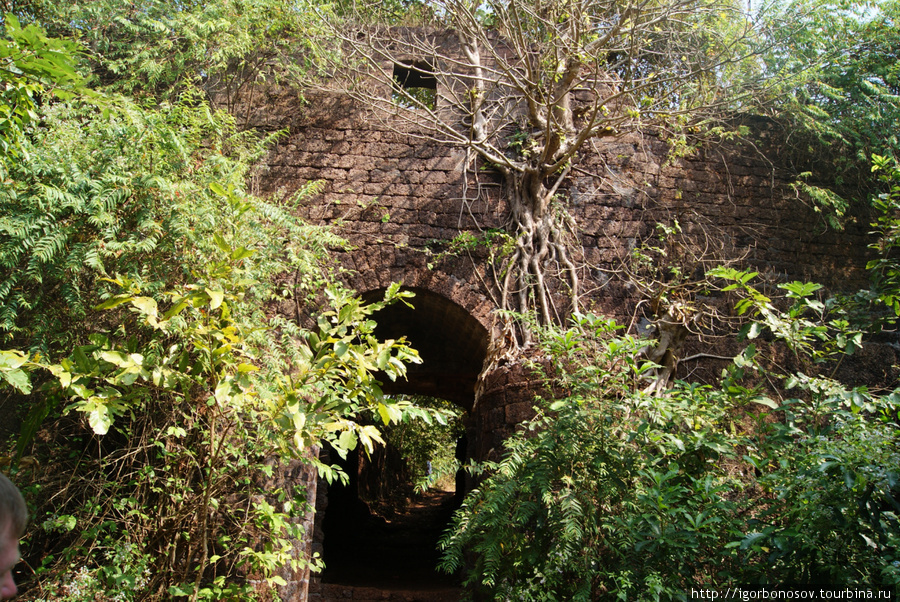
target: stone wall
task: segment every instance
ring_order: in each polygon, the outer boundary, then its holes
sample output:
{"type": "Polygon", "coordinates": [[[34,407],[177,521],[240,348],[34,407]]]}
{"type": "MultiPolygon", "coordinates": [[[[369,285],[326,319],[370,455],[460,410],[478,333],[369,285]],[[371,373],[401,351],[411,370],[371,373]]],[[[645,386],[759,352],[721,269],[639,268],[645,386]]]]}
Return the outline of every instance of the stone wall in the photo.
{"type": "MultiPolygon", "coordinates": [[[[361,293],[381,290],[395,280],[441,297],[470,315],[490,338],[500,336],[491,314],[496,307],[485,249],[454,256],[437,256],[459,233],[503,228],[506,210],[499,178],[488,170],[465,170],[465,151],[427,141],[422,131],[384,115],[375,115],[338,94],[310,94],[304,104],[288,91],[269,90],[268,96],[241,110],[251,128],[288,131],[267,158],[256,179],[259,193],[288,198],[309,180],[322,180],[323,192],[299,202],[297,216],[316,224],[331,224],[355,246],[352,252],[339,254],[343,265],[352,271],[347,282],[361,293]]],[[[833,289],[852,289],[865,283],[869,218],[865,214],[851,218],[842,232],[830,229],[821,215],[801,201],[777,166],[777,144],[765,123],[750,124],[758,145],[707,147],[686,158],[670,159],[666,143],[650,135],[595,139],[559,192],[569,199],[583,249],[581,276],[590,306],[627,324],[637,324],[636,308],[644,295],[621,271],[632,250],[654,235],[656,224],[679,225],[684,233],[681,239],[700,260],[694,269],[710,268],[718,253],[726,257],[744,257],[743,266],[759,270],[769,282],[815,279],[833,289]],[[765,158],[755,148],[769,148],[765,158]]],[[[528,414],[531,393],[518,368],[504,367],[498,375],[482,375],[481,384],[466,381],[466,391],[480,390],[478,404],[486,414],[473,416],[472,453],[482,456],[528,414]]],[[[487,348],[489,341],[468,346],[487,348]]]]}
{"type": "MultiPolygon", "coordinates": [[[[277,94],[248,122],[255,127],[289,130],[288,136],[272,151],[258,180],[260,193],[289,195],[310,179],[323,180],[324,191],[296,208],[299,216],[314,223],[334,224],[358,249],[344,257],[344,263],[357,272],[351,283],[364,292],[399,279],[412,286],[423,286],[450,296],[488,326],[492,307],[486,283],[489,275],[477,260],[448,258],[429,270],[426,247],[438,251],[461,232],[502,227],[505,211],[498,179],[490,173],[467,174],[468,198],[463,196],[463,150],[430,144],[412,131],[392,130],[347,100],[327,95],[308,97],[308,106],[277,94]]],[[[638,300],[625,281],[615,276],[628,252],[653,233],[654,224],[678,221],[687,234],[705,233],[747,256],[747,264],[781,279],[814,279],[836,289],[860,286],[867,255],[868,216],[857,216],[840,232],[829,229],[821,215],[799,200],[778,169],[749,147],[708,148],[689,158],[667,160],[668,145],[654,137],[631,135],[618,139],[596,139],[561,192],[569,198],[580,233],[586,263],[591,266],[587,287],[604,311],[624,317],[638,300]]]]}
{"type": "MultiPolygon", "coordinates": [[[[381,334],[417,336],[432,355],[434,371],[419,374],[417,392],[428,390],[423,381],[470,411],[468,431],[469,457],[496,457],[503,441],[521,421],[529,417],[538,382],[518,357],[492,363],[488,371],[457,367],[459,356],[479,367],[503,341],[493,313],[497,307],[485,248],[456,255],[439,255],[458,234],[503,228],[506,211],[500,180],[491,171],[467,170],[464,150],[429,142],[419,130],[370,112],[338,94],[311,94],[301,103],[291,91],[270,89],[237,111],[247,126],[265,131],[285,130],[288,134],[274,147],[255,178],[256,193],[290,199],[307,181],[322,180],[322,193],[303,199],[294,208],[298,217],[316,224],[332,224],[355,248],[340,254],[341,263],[350,270],[347,283],[363,294],[376,295],[395,280],[419,291],[418,318],[393,313],[385,322],[395,329],[381,334]]],[[[744,257],[743,266],[759,270],[770,283],[799,279],[820,281],[833,289],[853,289],[865,283],[869,217],[855,215],[841,232],[829,229],[821,215],[800,201],[777,166],[777,144],[764,124],[751,124],[759,146],[770,149],[764,158],[751,146],[708,147],[689,157],[670,160],[666,143],[651,136],[634,135],[594,140],[559,192],[569,200],[583,250],[581,275],[589,306],[628,324],[636,324],[643,294],[621,271],[633,249],[656,234],[656,224],[680,224],[684,256],[697,258],[695,269],[709,268],[717,257],[744,257]]],[[[325,490],[320,491],[320,512],[325,504],[325,490]]]]}

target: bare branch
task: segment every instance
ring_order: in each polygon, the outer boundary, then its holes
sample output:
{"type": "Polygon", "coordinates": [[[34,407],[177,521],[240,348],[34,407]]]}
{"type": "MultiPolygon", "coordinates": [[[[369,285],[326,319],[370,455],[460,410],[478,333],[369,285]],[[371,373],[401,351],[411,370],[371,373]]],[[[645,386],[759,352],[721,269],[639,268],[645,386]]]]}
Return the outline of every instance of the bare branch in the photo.
{"type": "MultiPolygon", "coordinates": [[[[727,0],[513,0],[436,0],[434,28],[354,27],[346,21],[329,23],[346,50],[334,72],[342,90],[362,102],[385,125],[422,138],[467,149],[470,164],[475,155],[502,174],[509,207],[508,231],[515,241],[514,250],[495,271],[501,308],[521,312],[535,310],[542,322],[551,322],[578,308],[579,276],[572,249],[576,227],[557,196],[572,167],[593,138],[653,127],[665,127],[671,120],[691,117],[698,121],[719,115],[743,90],[731,90],[731,68],[748,62],[758,50],[756,24],[727,0]],[[393,80],[394,65],[423,70],[437,82],[436,106],[428,106],[393,80]],[[555,305],[554,296],[567,286],[570,304],[562,313],[555,305]]],[[[528,340],[527,329],[520,327],[521,340],[528,340]]]]}

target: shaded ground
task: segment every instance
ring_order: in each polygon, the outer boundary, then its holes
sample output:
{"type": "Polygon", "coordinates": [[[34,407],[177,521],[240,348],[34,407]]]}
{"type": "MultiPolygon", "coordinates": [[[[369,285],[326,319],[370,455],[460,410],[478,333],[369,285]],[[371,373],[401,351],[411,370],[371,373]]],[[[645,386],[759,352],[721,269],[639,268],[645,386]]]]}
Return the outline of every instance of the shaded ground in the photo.
{"type": "Polygon", "coordinates": [[[448,524],[455,506],[454,492],[433,489],[413,499],[406,509],[395,513],[388,519],[374,513],[363,503],[356,500],[334,500],[336,504],[329,503],[328,516],[337,519],[326,525],[325,559],[327,568],[322,576],[322,583],[402,592],[433,591],[432,598],[376,598],[388,600],[421,599],[442,600],[459,599],[458,579],[434,570],[439,558],[437,547],[438,539],[448,524]],[[436,597],[454,592],[457,598],[436,597]]]}
{"type": "Polygon", "coordinates": [[[347,586],[336,584],[321,584],[310,588],[309,602],[433,602],[460,602],[461,590],[457,588],[418,590],[392,589],[347,586]]]}

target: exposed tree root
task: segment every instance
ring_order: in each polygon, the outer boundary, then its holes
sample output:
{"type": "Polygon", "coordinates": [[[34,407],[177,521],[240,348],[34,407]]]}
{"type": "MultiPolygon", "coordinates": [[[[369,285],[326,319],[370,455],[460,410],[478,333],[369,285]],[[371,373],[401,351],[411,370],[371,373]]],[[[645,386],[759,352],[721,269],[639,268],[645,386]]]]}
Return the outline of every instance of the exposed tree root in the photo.
{"type": "MultiPolygon", "coordinates": [[[[538,321],[542,324],[557,323],[571,311],[577,311],[579,307],[579,279],[576,266],[570,255],[574,223],[566,212],[556,211],[551,201],[556,187],[548,190],[534,174],[513,172],[506,174],[509,191],[510,215],[507,228],[515,237],[515,250],[504,265],[500,299],[501,309],[525,314],[536,309],[538,321]],[[553,302],[554,286],[558,281],[567,282],[570,307],[560,311],[553,302]]],[[[527,327],[519,324],[517,335],[523,345],[531,341],[527,327]]]]}

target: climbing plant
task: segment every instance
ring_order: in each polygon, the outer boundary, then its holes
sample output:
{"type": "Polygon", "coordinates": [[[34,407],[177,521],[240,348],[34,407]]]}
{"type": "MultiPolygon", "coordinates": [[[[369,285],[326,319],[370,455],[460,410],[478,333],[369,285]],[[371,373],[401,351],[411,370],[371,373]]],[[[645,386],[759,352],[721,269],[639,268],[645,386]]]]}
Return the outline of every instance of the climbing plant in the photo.
{"type": "MultiPolygon", "coordinates": [[[[729,2],[672,1],[632,5],[598,0],[463,2],[452,0],[435,4],[432,24],[444,29],[452,42],[433,35],[433,29],[402,30],[349,18],[331,21],[333,32],[344,43],[341,62],[332,68],[343,89],[382,116],[387,127],[414,128],[418,136],[466,149],[466,170],[489,170],[501,177],[508,215],[505,230],[514,242],[510,253],[499,255],[493,273],[497,305],[521,314],[534,310],[540,324],[564,323],[569,311],[579,311],[583,268],[578,251],[578,228],[571,216],[565,183],[585,150],[599,138],[622,135],[638,129],[683,127],[711,117],[730,100],[721,94],[730,88],[737,95],[755,85],[751,57],[759,51],[755,45],[757,21],[729,2]],[[440,96],[434,108],[418,100],[413,93],[393,83],[394,72],[383,67],[386,60],[436,82],[440,96]],[[382,88],[403,96],[403,104],[379,92],[382,88]]],[[[522,343],[530,337],[521,323],[516,336],[522,343]]]]}
{"type": "Polygon", "coordinates": [[[657,368],[640,350],[653,342],[632,338],[613,322],[594,315],[574,315],[569,328],[538,328],[545,363],[534,366],[545,377],[546,391],[537,404],[537,416],[506,442],[502,460],[484,464],[484,482],[468,496],[442,542],[444,570],[463,572],[467,583],[488,598],[525,600],[682,599],[690,589],[712,585],[828,585],[895,588],[900,580],[900,428],[900,390],[877,393],[858,383],[837,378],[842,360],[859,352],[865,336],[896,320],[893,244],[897,215],[896,164],[880,157],[875,163],[889,188],[881,197],[879,258],[872,261],[873,287],[854,300],[820,297],[821,285],[795,281],[778,285],[779,298],[759,290],[755,273],[724,266],[709,271],[708,280],[733,297],[735,313],[748,318],[737,336],[747,344],[713,385],[679,381],[651,396],[644,385],[657,368]],[[864,301],[875,315],[889,315],[869,322],[855,320],[864,301]],[[785,350],[803,370],[785,369],[785,350]]]}

